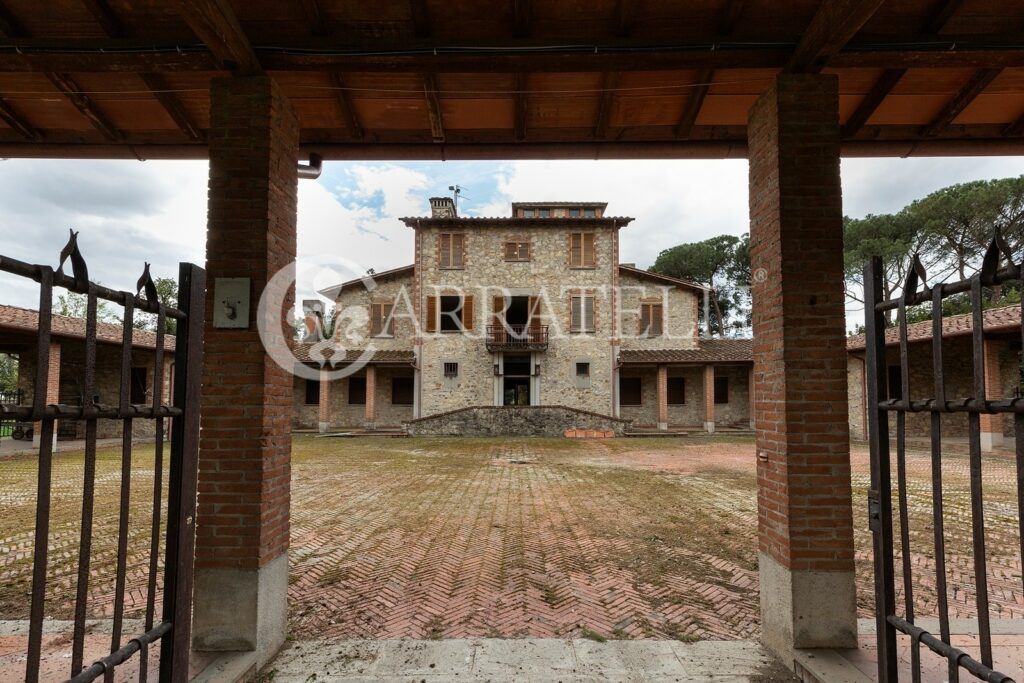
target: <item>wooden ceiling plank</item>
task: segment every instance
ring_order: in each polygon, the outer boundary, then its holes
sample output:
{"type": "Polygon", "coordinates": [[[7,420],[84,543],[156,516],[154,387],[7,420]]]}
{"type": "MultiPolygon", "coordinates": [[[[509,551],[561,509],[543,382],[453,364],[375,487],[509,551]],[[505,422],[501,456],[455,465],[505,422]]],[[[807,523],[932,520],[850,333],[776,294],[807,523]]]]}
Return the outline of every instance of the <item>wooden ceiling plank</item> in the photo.
{"type": "Polygon", "coordinates": [[[721,36],[728,36],[733,33],[746,5],[746,0],[726,0],[719,14],[717,25],[718,31],[721,36]]]}
{"type": "Polygon", "coordinates": [[[198,37],[218,59],[225,68],[243,75],[260,74],[262,68],[256,55],[227,0],[172,0],[179,14],[198,37]]]}
{"type": "Polygon", "coordinates": [[[830,57],[838,53],[856,34],[886,0],[824,0],[800,40],[787,65],[787,71],[794,72],[815,73],[820,71],[827,63],[830,57]]]}
{"type": "Polygon", "coordinates": [[[965,85],[947,104],[922,131],[922,137],[935,137],[942,133],[953,121],[977,96],[983,92],[1003,70],[998,68],[979,69],[965,85]]]}
{"type": "Polygon", "coordinates": [[[906,73],[907,69],[886,69],[862,100],[843,126],[842,133],[843,137],[848,138],[855,136],[862,128],[906,73]]]}
{"type": "Polygon", "coordinates": [[[522,73],[515,74],[514,113],[514,136],[516,141],[521,141],[525,140],[527,132],[528,106],[528,99],[527,88],[528,80],[526,74],[522,73]]]}
{"type": "Polygon", "coordinates": [[[943,30],[949,21],[963,3],[963,0],[937,0],[933,9],[923,27],[925,34],[938,34],[943,30]]]}
{"type": "Polygon", "coordinates": [[[635,19],[636,4],[636,0],[618,0],[615,9],[615,20],[616,34],[621,37],[626,37],[631,33],[635,19]]]}
{"type": "Polygon", "coordinates": [[[428,114],[430,119],[432,138],[435,143],[440,143],[445,141],[445,133],[443,119],[443,115],[440,104],[439,98],[437,93],[438,89],[436,79],[433,73],[428,73],[424,75],[423,82],[424,93],[427,101],[428,109],[428,114]]]}
{"type": "Polygon", "coordinates": [[[1024,135],[1024,115],[1021,115],[1016,121],[1006,126],[1002,132],[1003,135],[1007,137],[1019,137],[1024,135]]]}
{"type": "Polygon", "coordinates": [[[410,6],[413,25],[413,32],[415,37],[420,38],[425,38],[430,36],[431,32],[431,27],[429,11],[424,0],[410,0],[410,6]]]}
{"type": "Polygon", "coordinates": [[[40,140],[42,136],[28,121],[4,100],[0,98],[0,119],[19,134],[29,140],[36,141],[40,140]]]}
{"type": "Polygon", "coordinates": [[[124,25],[111,8],[106,0],[81,0],[108,36],[113,37],[124,37],[129,34],[124,25]]]}
{"type": "Polygon", "coordinates": [[[337,98],[340,109],[347,128],[350,132],[352,138],[356,140],[360,140],[364,139],[364,131],[357,112],[352,101],[350,93],[342,76],[336,72],[332,74],[332,81],[337,89],[337,98]]]}
{"type": "Polygon", "coordinates": [[[530,11],[529,0],[513,0],[513,32],[516,37],[524,37],[530,35],[530,11]]]}
{"type": "Polygon", "coordinates": [[[619,81],[619,72],[606,72],[603,77],[602,92],[595,123],[594,132],[595,139],[602,140],[606,138],[610,121],[612,107],[614,103],[615,91],[619,81]]]}
{"type": "Polygon", "coordinates": [[[0,2],[0,34],[12,38],[23,37],[27,37],[27,34],[20,22],[6,6],[3,2],[0,2]]]}
{"type": "Polygon", "coordinates": [[[319,0],[300,0],[303,11],[309,25],[311,35],[316,36],[326,36],[331,34],[331,28],[320,4],[319,0]]]}
{"type": "Polygon", "coordinates": [[[89,120],[92,125],[111,141],[120,141],[124,139],[124,134],[116,128],[96,106],[92,99],[88,96],[69,74],[55,73],[50,73],[46,76],[56,88],[61,91],[82,115],[89,120]]]}

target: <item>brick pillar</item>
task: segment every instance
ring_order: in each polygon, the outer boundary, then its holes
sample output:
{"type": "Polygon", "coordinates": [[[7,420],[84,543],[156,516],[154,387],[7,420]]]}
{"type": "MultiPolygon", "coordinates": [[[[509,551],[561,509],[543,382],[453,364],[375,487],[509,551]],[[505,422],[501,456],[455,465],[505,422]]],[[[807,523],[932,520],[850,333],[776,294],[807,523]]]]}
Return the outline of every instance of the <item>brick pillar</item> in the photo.
{"type": "Polygon", "coordinates": [[[319,388],[318,419],[318,431],[325,434],[330,428],[331,417],[330,396],[330,378],[328,370],[322,369],[320,373],[319,388]]]}
{"type": "MultiPolygon", "coordinates": [[[[1003,344],[997,340],[985,340],[984,345],[984,366],[986,398],[992,400],[1004,397],[1003,392],[999,357],[1003,344]]],[[[982,414],[980,418],[982,451],[988,452],[1003,446],[1003,414],[982,414]]]]}
{"type": "Polygon", "coordinates": [[[376,420],[376,374],[374,365],[368,364],[366,368],[365,429],[374,429],[376,420]]]}
{"type": "MultiPolygon", "coordinates": [[[[61,348],[60,342],[51,342],[49,348],[49,360],[46,399],[46,405],[59,404],[60,388],[61,348]]],[[[42,430],[42,422],[35,422],[33,426],[33,446],[39,447],[42,430]]],[[[52,445],[54,453],[57,449],[58,421],[54,421],[52,445]]],[[[37,364],[40,359],[36,359],[37,364]]],[[[29,396],[25,396],[28,401],[29,396]]]]}
{"type": "MultiPolygon", "coordinates": [[[[293,377],[266,354],[256,326],[256,305],[270,277],[295,260],[298,139],[298,127],[294,111],[276,83],[267,76],[217,78],[211,82],[211,124],[209,136],[209,191],[207,249],[207,290],[195,565],[193,647],[207,651],[256,651],[259,666],[269,660],[285,640],[287,612],[290,472],[293,377]],[[243,330],[213,327],[217,278],[250,278],[249,326],[243,330]]],[[[291,287],[284,297],[286,310],[290,312],[295,296],[291,287]]]]}
{"type": "Polygon", "coordinates": [[[658,430],[668,430],[668,411],[667,366],[662,364],[657,366],[657,386],[658,408],[658,430]]]}
{"type": "Polygon", "coordinates": [[[757,386],[756,418],[759,519],[759,554],[763,642],[780,653],[792,647],[855,647],[857,634],[852,521],[845,330],[838,85],[835,75],[782,75],[757,101],[750,111],[748,128],[754,352],[757,386]]]}
{"type": "Polygon", "coordinates": [[[755,397],[754,388],[755,384],[754,377],[754,369],[752,364],[748,371],[748,382],[749,424],[751,429],[755,429],[755,397]]]}
{"type": "Polygon", "coordinates": [[[714,382],[715,374],[713,365],[709,364],[704,366],[703,381],[704,413],[704,429],[711,434],[715,431],[715,412],[714,389],[714,382]]]}

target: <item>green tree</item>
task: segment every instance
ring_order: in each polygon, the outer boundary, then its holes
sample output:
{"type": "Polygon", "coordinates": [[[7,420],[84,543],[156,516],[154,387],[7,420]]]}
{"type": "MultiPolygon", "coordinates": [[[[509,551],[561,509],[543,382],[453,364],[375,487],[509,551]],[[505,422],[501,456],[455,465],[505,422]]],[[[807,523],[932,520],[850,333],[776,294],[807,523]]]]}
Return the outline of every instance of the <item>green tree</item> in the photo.
{"type": "Polygon", "coordinates": [[[7,353],[0,353],[0,392],[9,392],[16,391],[18,387],[18,359],[16,355],[7,353]]]}
{"type": "MultiPolygon", "coordinates": [[[[178,285],[174,278],[156,278],[154,281],[159,301],[166,306],[173,308],[177,306],[178,285]]],[[[143,313],[133,316],[133,327],[140,329],[155,330],[157,322],[156,314],[143,313]]],[[[165,332],[172,335],[176,332],[176,320],[170,317],[165,317],[165,332]]]]}
{"type": "Polygon", "coordinates": [[[706,315],[701,306],[699,314],[704,323],[707,335],[711,336],[716,332],[723,335],[729,328],[736,329],[744,326],[744,321],[750,316],[741,308],[744,298],[749,299],[748,291],[750,278],[749,251],[749,236],[720,235],[700,242],[681,244],[661,252],[651,268],[653,272],[691,281],[707,286],[710,290],[710,315],[706,315]]]}
{"type": "MultiPolygon", "coordinates": [[[[66,291],[59,295],[52,312],[57,315],[78,318],[86,318],[88,299],[86,295],[74,292],[66,291]]],[[[114,313],[112,304],[102,299],[97,299],[97,321],[119,323],[121,319],[114,313]]]]}

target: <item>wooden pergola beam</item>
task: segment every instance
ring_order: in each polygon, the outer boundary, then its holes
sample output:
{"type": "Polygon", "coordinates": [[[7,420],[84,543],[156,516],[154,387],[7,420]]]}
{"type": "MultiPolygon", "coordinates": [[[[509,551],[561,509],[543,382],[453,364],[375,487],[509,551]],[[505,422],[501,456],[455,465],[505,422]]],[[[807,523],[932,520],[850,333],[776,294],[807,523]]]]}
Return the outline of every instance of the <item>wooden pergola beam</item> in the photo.
{"type": "Polygon", "coordinates": [[[364,140],[364,131],[357,112],[355,108],[349,91],[342,76],[336,72],[332,74],[332,80],[337,90],[337,98],[346,127],[351,133],[351,137],[356,140],[364,140]]]}
{"type": "Polygon", "coordinates": [[[330,27],[326,17],[320,4],[319,0],[300,0],[303,11],[309,25],[311,35],[316,36],[326,36],[330,34],[330,27]]]}
{"type": "Polygon", "coordinates": [[[1002,134],[1007,137],[1019,137],[1024,135],[1024,115],[1021,115],[1017,120],[1004,128],[1002,134]]]}
{"type": "Polygon", "coordinates": [[[843,126],[842,135],[847,138],[855,136],[859,132],[869,119],[906,73],[907,69],[886,69],[862,100],[843,126]]]}
{"type": "Polygon", "coordinates": [[[618,0],[615,9],[615,31],[617,36],[626,37],[631,33],[635,18],[636,4],[636,0],[618,0]]]}
{"type": "Polygon", "coordinates": [[[832,56],[836,55],[856,34],[878,9],[885,0],[824,0],[803,35],[786,66],[788,71],[816,73],[824,67],[832,56]]]}
{"type": "Polygon", "coordinates": [[[28,121],[4,100],[0,98],[0,119],[7,125],[23,137],[29,140],[36,141],[40,140],[42,136],[39,133],[28,121]]]}
{"type": "Polygon", "coordinates": [[[683,112],[675,129],[675,138],[684,139],[689,137],[698,117],[709,89],[711,80],[714,75],[714,70],[703,70],[698,75],[698,85],[692,88],[683,112]]]}
{"type": "Polygon", "coordinates": [[[0,1],[0,34],[5,36],[14,38],[27,36],[26,32],[21,24],[17,19],[4,4],[0,1]]]}
{"type": "Polygon", "coordinates": [[[245,75],[259,73],[263,70],[259,61],[227,0],[172,0],[181,16],[197,36],[209,49],[225,69],[245,75]]]}
{"type": "Polygon", "coordinates": [[[603,77],[602,94],[597,113],[594,130],[594,135],[595,139],[602,140],[606,138],[610,121],[611,114],[611,110],[614,104],[615,93],[614,89],[617,87],[619,80],[619,72],[606,72],[603,77]]]}
{"type": "Polygon", "coordinates": [[[963,0],[937,0],[937,1],[930,15],[923,28],[925,33],[934,34],[941,32],[952,17],[963,3],[963,0]]]}
{"type": "Polygon", "coordinates": [[[445,133],[443,119],[443,115],[437,91],[438,89],[435,76],[431,73],[428,73],[423,76],[424,92],[427,102],[433,142],[437,143],[444,142],[445,138],[445,133]]]}
{"type": "Polygon", "coordinates": [[[514,137],[516,141],[525,141],[527,130],[528,104],[528,96],[526,92],[528,83],[527,75],[523,73],[516,73],[514,81],[514,137]]]}
{"type": "Polygon", "coordinates": [[[84,93],[79,85],[69,74],[55,73],[46,74],[50,81],[59,91],[63,93],[76,109],[98,130],[107,138],[112,141],[121,141],[124,137],[123,133],[115,127],[98,108],[90,97],[84,93]]]}
{"type": "Polygon", "coordinates": [[[953,121],[977,96],[983,92],[1002,71],[1000,68],[979,69],[963,87],[946,105],[922,131],[922,136],[928,138],[935,137],[942,133],[953,121]]]}
{"type": "Polygon", "coordinates": [[[96,20],[101,26],[106,34],[111,37],[124,37],[129,34],[124,25],[105,0],[81,0],[96,20]]]}
{"type": "Polygon", "coordinates": [[[529,0],[512,0],[513,4],[513,34],[517,37],[524,37],[530,35],[530,9],[529,0]]]}
{"type": "Polygon", "coordinates": [[[410,0],[410,7],[413,26],[413,33],[416,38],[425,38],[430,36],[431,32],[431,27],[429,11],[424,0],[410,0]]]}

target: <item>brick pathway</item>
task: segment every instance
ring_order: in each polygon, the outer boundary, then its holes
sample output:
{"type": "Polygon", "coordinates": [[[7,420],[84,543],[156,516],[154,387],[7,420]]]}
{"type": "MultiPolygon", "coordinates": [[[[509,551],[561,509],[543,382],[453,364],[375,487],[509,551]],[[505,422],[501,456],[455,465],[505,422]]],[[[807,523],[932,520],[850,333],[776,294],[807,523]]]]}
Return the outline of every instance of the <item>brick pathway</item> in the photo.
{"type": "MultiPolygon", "coordinates": [[[[294,637],[324,639],[506,637],[586,637],[739,639],[757,637],[756,507],[752,440],[696,437],[663,440],[533,441],[394,439],[318,439],[305,435],[294,440],[290,626],[294,637]]],[[[27,619],[36,464],[32,457],[0,458],[0,619],[27,619]]],[[[984,467],[992,616],[1016,619],[1024,616],[1013,461],[1009,456],[986,456],[984,467]]],[[[69,619],[73,606],[82,474],[81,453],[63,452],[56,457],[48,618],[69,619]]],[[[963,454],[947,453],[944,459],[951,617],[974,616],[967,460],[963,454]]],[[[117,451],[100,452],[90,615],[111,614],[119,464],[117,451]]],[[[929,461],[925,454],[912,452],[908,464],[917,614],[935,614],[929,461]]],[[[142,525],[131,535],[127,616],[139,616],[144,600],[152,455],[138,446],[132,492],[132,521],[142,525]]],[[[853,460],[859,615],[871,615],[872,580],[865,506],[868,467],[865,449],[856,447],[853,460]]]]}

